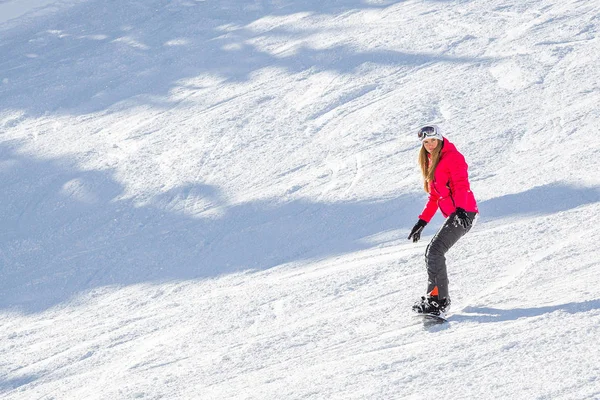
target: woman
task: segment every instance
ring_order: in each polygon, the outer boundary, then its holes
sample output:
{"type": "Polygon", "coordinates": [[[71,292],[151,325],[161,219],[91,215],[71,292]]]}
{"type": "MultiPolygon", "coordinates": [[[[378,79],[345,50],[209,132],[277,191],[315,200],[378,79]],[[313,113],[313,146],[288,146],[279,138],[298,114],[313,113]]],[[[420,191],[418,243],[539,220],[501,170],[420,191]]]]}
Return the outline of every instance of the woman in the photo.
{"type": "Polygon", "coordinates": [[[471,190],[468,178],[468,167],[462,154],[458,152],[455,146],[442,136],[437,125],[428,125],[419,129],[418,136],[422,144],[419,157],[419,161],[424,181],[424,189],[429,195],[427,203],[417,222],[408,237],[415,242],[419,241],[422,230],[432,219],[438,208],[447,219],[443,225],[428,245],[425,255],[428,277],[427,295],[422,297],[413,307],[413,311],[420,313],[428,313],[443,316],[450,304],[445,254],[460,238],[470,230],[478,212],[477,203],[471,190]]]}

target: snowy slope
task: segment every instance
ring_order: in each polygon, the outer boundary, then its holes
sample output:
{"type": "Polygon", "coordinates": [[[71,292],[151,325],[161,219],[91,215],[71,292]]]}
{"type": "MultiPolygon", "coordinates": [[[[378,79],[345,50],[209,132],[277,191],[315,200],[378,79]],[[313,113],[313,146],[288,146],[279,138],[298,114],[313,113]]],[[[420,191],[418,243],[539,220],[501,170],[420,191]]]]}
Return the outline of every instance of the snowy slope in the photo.
{"type": "Polygon", "coordinates": [[[437,398],[600,399],[600,248],[600,130],[600,6],[592,1],[561,0],[488,1],[378,0],[317,1],[169,0],[0,0],[0,398],[13,399],[422,399],[431,397],[430,382],[435,381],[437,398]],[[434,219],[417,245],[405,240],[425,201],[417,166],[417,125],[436,120],[469,161],[471,182],[482,212],[476,227],[448,253],[453,314],[448,325],[427,328],[410,314],[410,304],[425,291],[424,249],[443,218],[434,219]]]}

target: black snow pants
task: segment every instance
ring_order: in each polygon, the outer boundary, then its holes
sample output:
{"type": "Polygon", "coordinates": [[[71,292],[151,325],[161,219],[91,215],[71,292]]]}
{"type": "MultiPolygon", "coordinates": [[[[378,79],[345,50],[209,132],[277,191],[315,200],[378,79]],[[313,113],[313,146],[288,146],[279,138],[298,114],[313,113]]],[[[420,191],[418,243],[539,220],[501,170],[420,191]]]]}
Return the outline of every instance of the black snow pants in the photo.
{"type": "MultiPolygon", "coordinates": [[[[433,238],[427,247],[425,255],[426,264],[428,276],[428,282],[427,293],[431,293],[437,285],[438,295],[440,299],[449,297],[448,280],[445,253],[463,236],[470,230],[473,224],[466,229],[455,223],[455,212],[448,217],[443,225],[433,238]]],[[[467,214],[474,222],[477,215],[475,212],[467,212],[467,214]]]]}

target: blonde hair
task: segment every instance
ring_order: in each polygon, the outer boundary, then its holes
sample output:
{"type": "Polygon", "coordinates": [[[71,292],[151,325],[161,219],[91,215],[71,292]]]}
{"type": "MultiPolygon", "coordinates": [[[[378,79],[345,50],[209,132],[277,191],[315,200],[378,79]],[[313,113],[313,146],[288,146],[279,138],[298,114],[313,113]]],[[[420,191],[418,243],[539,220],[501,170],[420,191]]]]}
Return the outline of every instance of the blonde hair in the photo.
{"type": "Polygon", "coordinates": [[[434,177],[435,170],[440,160],[441,152],[443,145],[443,141],[436,139],[438,143],[437,147],[433,150],[431,154],[428,153],[424,146],[422,146],[419,155],[419,163],[424,181],[424,189],[426,193],[430,192],[429,186],[429,182],[433,181],[434,177]]]}

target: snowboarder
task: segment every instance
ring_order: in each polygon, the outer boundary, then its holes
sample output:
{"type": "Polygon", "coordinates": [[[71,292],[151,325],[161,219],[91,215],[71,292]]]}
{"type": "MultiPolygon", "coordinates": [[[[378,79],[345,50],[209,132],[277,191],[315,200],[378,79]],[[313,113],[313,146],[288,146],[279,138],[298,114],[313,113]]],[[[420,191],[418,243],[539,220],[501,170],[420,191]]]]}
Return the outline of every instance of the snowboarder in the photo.
{"type": "Polygon", "coordinates": [[[425,258],[428,276],[427,294],[414,304],[413,311],[422,314],[431,314],[444,316],[450,305],[450,301],[445,254],[458,240],[470,230],[478,214],[477,203],[471,190],[468,178],[468,166],[463,156],[447,138],[443,137],[438,126],[434,125],[425,125],[418,130],[418,137],[422,144],[419,156],[419,162],[424,180],[424,189],[429,195],[428,200],[417,222],[412,229],[408,238],[414,242],[419,241],[421,233],[436,213],[438,208],[447,219],[428,245],[425,254],[425,258]]]}

